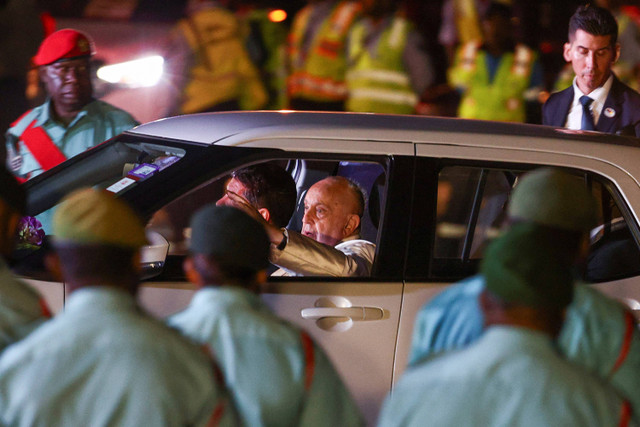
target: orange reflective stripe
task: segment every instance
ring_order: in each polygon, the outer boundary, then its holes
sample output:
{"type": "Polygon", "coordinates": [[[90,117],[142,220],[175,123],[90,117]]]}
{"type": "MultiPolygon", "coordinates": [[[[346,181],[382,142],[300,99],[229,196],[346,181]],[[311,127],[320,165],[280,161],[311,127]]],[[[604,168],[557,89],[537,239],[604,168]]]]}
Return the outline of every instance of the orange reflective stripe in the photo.
{"type": "Polygon", "coordinates": [[[52,315],[46,302],[43,298],[40,298],[39,301],[40,308],[41,310],[41,314],[45,317],[50,318],[53,316],[52,315]]]}
{"type": "Polygon", "coordinates": [[[619,427],[625,427],[629,425],[631,417],[632,411],[631,407],[629,402],[625,400],[622,405],[619,423],[619,427]]]}
{"type": "Polygon", "coordinates": [[[320,78],[303,72],[294,74],[289,77],[287,88],[290,95],[294,95],[298,93],[303,93],[334,100],[343,100],[346,96],[347,92],[346,83],[329,78],[320,78]]]}
{"type": "Polygon", "coordinates": [[[42,168],[45,171],[50,169],[65,161],[66,157],[55,144],[46,132],[40,127],[33,127],[37,119],[36,119],[27,127],[21,135],[20,139],[25,145],[42,168]]]}
{"type": "Polygon", "coordinates": [[[213,412],[211,417],[207,423],[207,427],[214,427],[219,425],[225,410],[226,404],[226,399],[223,399],[215,408],[213,412]]]}
{"type": "Polygon", "coordinates": [[[633,335],[633,331],[635,327],[635,320],[632,314],[626,311],[625,312],[625,331],[623,340],[619,354],[617,359],[611,371],[611,375],[619,369],[626,359],[629,353],[632,339],[633,335]]]}
{"type": "Polygon", "coordinates": [[[314,375],[315,368],[315,364],[314,345],[312,340],[310,336],[305,332],[301,330],[301,337],[302,345],[305,357],[305,379],[304,384],[305,390],[309,390],[312,384],[314,375]]]}

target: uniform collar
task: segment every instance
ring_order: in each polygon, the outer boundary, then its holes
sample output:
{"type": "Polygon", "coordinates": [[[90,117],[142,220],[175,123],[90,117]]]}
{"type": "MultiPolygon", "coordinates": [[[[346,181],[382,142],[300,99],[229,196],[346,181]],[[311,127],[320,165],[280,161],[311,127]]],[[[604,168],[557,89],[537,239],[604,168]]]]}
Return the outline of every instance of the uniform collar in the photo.
{"type": "Polygon", "coordinates": [[[227,305],[237,303],[244,303],[254,307],[261,305],[262,303],[259,296],[252,292],[237,286],[222,285],[220,286],[207,286],[202,288],[196,292],[192,300],[192,305],[199,305],[203,304],[208,305],[213,301],[217,304],[227,305]]]}
{"type": "MultiPolygon", "coordinates": [[[[607,98],[613,83],[613,73],[611,73],[609,77],[602,86],[597,88],[587,95],[594,100],[594,105],[592,109],[596,108],[601,109],[605,102],[607,98]]],[[[585,95],[579,88],[576,82],[576,78],[574,78],[573,85],[574,90],[574,94],[573,105],[576,106],[580,104],[579,100],[581,96],[585,95]]]]}
{"type": "Polygon", "coordinates": [[[134,297],[125,291],[113,287],[105,286],[95,286],[79,289],[73,292],[66,303],[64,312],[72,312],[86,310],[105,312],[110,311],[133,311],[137,310],[137,306],[134,297]]]}
{"type": "Polygon", "coordinates": [[[507,343],[508,347],[516,349],[522,349],[531,347],[540,348],[547,348],[551,351],[555,352],[554,339],[549,335],[545,333],[527,328],[502,325],[495,325],[489,327],[483,335],[483,341],[492,343],[497,347],[502,343],[507,343]]]}
{"type": "MultiPolygon", "coordinates": [[[[63,124],[53,120],[52,114],[52,102],[51,98],[47,98],[45,102],[42,107],[42,113],[35,124],[36,127],[40,127],[44,125],[47,121],[51,121],[59,124],[63,124]]],[[[74,126],[77,122],[88,114],[91,110],[96,101],[93,97],[90,102],[85,105],[67,127],[68,128],[74,126]]]]}

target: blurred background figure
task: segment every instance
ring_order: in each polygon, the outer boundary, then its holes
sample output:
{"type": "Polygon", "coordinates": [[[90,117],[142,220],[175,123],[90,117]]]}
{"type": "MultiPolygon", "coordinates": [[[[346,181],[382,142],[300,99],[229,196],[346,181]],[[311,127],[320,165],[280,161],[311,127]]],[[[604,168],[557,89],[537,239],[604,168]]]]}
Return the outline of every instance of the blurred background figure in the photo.
{"type": "MultiPolygon", "coordinates": [[[[17,280],[10,270],[7,262],[15,248],[16,236],[23,223],[20,218],[24,213],[26,198],[24,190],[10,173],[4,167],[0,165],[0,352],[9,345],[23,338],[43,322],[51,316],[50,312],[44,299],[26,284],[17,280]]],[[[23,234],[28,231],[23,229],[19,231],[23,234]]]]}
{"type": "Polygon", "coordinates": [[[477,340],[461,350],[437,355],[406,371],[385,403],[380,418],[380,426],[411,426],[476,425],[480,419],[483,426],[566,425],[630,425],[630,404],[611,386],[582,367],[563,358],[557,350],[555,341],[562,327],[566,309],[573,299],[572,257],[556,244],[557,240],[553,233],[547,233],[536,224],[516,223],[490,244],[480,266],[487,285],[478,297],[480,310],[484,319],[485,330],[477,340]]]}
{"type": "Polygon", "coordinates": [[[363,0],[363,17],[354,24],[349,33],[347,47],[347,71],[346,78],[348,93],[346,111],[405,114],[414,114],[421,95],[434,81],[435,75],[431,61],[425,50],[425,44],[421,36],[403,15],[398,2],[393,0],[363,0]]]}
{"type": "Polygon", "coordinates": [[[192,237],[190,245],[190,255],[184,262],[185,273],[198,289],[187,309],[170,317],[167,322],[196,341],[208,346],[218,358],[244,425],[249,426],[333,426],[358,426],[363,424],[362,417],[347,389],[327,356],[308,334],[292,324],[274,315],[258,294],[262,285],[266,282],[270,243],[262,225],[240,210],[232,207],[211,204],[197,211],[191,221],[192,237]]]}
{"type": "Polygon", "coordinates": [[[594,4],[607,9],[614,15],[618,23],[618,41],[620,44],[620,55],[617,62],[612,68],[617,77],[623,82],[638,92],[640,88],[640,6],[637,2],[633,2],[621,0],[596,0],[594,4]]]}
{"type": "Polygon", "coordinates": [[[11,125],[6,134],[7,162],[11,171],[21,180],[28,180],[70,158],[138,124],[130,114],[109,104],[94,98],[91,77],[91,68],[90,59],[95,52],[92,41],[88,35],[73,29],[63,29],[53,33],[42,42],[33,60],[34,64],[39,67],[39,76],[45,87],[48,97],[45,103],[25,113],[11,125]]]}
{"type": "Polygon", "coordinates": [[[344,111],[347,92],[345,80],[346,66],[346,38],[349,30],[360,11],[359,3],[351,1],[325,0],[309,0],[308,4],[295,15],[289,35],[287,64],[289,72],[287,83],[287,89],[289,108],[297,110],[315,110],[344,111]]]}
{"type": "MultiPolygon", "coordinates": [[[[480,20],[485,13],[492,0],[444,0],[441,12],[441,23],[440,30],[438,34],[438,41],[444,47],[450,62],[453,62],[456,50],[458,46],[467,44],[472,41],[478,42],[482,40],[482,33],[480,20]]],[[[511,0],[504,0],[505,5],[511,5],[511,0]]]]}
{"type": "Polygon", "coordinates": [[[54,217],[55,252],[47,260],[48,266],[57,279],[64,282],[70,294],[65,309],[26,338],[5,351],[0,359],[0,386],[3,396],[0,406],[0,424],[5,425],[45,425],[76,426],[93,424],[131,426],[153,425],[174,426],[237,425],[236,416],[223,382],[217,378],[215,365],[203,350],[160,322],[144,314],[134,301],[139,287],[140,249],[147,243],[142,222],[125,202],[102,190],[82,189],[74,192],[64,198],[54,217]]]}
{"type": "Polygon", "coordinates": [[[463,118],[517,122],[526,122],[526,101],[536,102],[543,85],[543,77],[541,68],[537,60],[537,53],[523,44],[516,44],[512,20],[512,11],[510,7],[498,2],[492,2],[482,19],[483,43],[472,41],[459,47],[455,61],[448,74],[450,85],[459,90],[462,96],[457,115],[463,118]]]}
{"type": "MultiPolygon", "coordinates": [[[[0,107],[0,129],[4,132],[10,125],[15,120],[30,107],[27,95],[27,74],[31,66],[31,60],[45,36],[45,32],[41,18],[44,12],[38,3],[45,3],[37,0],[0,0],[0,26],[3,30],[0,36],[0,99],[3,100],[0,107]]],[[[5,154],[4,138],[0,143],[0,160],[4,160],[5,154]]]]}
{"type": "Polygon", "coordinates": [[[166,70],[175,90],[175,100],[168,115],[183,114],[212,111],[224,111],[246,109],[261,109],[267,105],[267,93],[262,83],[259,73],[248,54],[242,37],[238,20],[222,1],[206,0],[188,0],[186,8],[186,16],[177,23],[172,32],[166,50],[166,70]]]}
{"type": "Polygon", "coordinates": [[[242,2],[236,13],[241,24],[242,33],[249,56],[258,70],[263,84],[268,94],[267,109],[280,109],[286,107],[286,42],[288,30],[285,22],[287,15],[284,10],[266,7],[267,0],[242,2]]]}

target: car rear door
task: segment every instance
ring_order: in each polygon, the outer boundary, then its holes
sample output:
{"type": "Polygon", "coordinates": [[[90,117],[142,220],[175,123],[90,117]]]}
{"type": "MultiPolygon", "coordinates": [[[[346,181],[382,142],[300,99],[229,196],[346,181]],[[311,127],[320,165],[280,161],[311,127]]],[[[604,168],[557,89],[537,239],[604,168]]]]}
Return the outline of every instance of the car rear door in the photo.
{"type": "MultiPolygon", "coordinates": [[[[416,180],[406,272],[394,375],[394,383],[406,368],[416,312],[428,301],[450,284],[476,273],[484,245],[497,234],[510,190],[518,173],[541,166],[563,167],[585,181],[599,201],[601,222],[605,224],[618,217],[628,226],[628,248],[638,254],[636,263],[624,271],[620,270],[600,276],[595,287],[614,298],[626,302],[638,316],[640,305],[640,251],[638,243],[638,230],[637,213],[640,208],[640,188],[635,180],[624,170],[609,162],[586,155],[574,155],[530,150],[525,146],[507,149],[429,144],[417,144],[416,180]],[[457,177],[456,190],[448,194],[442,183],[452,183],[452,177],[457,177]],[[423,182],[432,192],[426,193],[420,189],[423,182]],[[449,208],[449,216],[443,208],[449,208]]],[[[598,254],[592,238],[592,257],[598,254]]]]}

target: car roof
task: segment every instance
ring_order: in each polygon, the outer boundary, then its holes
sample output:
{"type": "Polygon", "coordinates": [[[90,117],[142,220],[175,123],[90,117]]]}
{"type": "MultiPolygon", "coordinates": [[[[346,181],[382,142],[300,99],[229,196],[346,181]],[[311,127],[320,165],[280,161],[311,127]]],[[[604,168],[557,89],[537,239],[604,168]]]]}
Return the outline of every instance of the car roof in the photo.
{"type": "MultiPolygon", "coordinates": [[[[159,120],[138,126],[127,133],[208,145],[253,146],[283,148],[282,140],[308,139],[341,141],[366,141],[370,144],[396,142],[413,143],[417,144],[528,150],[532,152],[557,153],[596,159],[617,165],[635,177],[640,177],[640,138],[528,124],[485,121],[438,117],[357,113],[273,111],[254,112],[228,112],[206,113],[178,116],[159,120]]],[[[350,152],[352,144],[343,144],[342,152],[350,152]]],[[[289,144],[287,149],[291,150],[297,144],[289,144]]]]}
{"type": "MultiPolygon", "coordinates": [[[[139,134],[206,144],[217,144],[228,145],[221,141],[242,134],[253,137],[301,137],[328,138],[343,137],[372,140],[378,139],[418,142],[426,142],[425,135],[436,132],[441,142],[454,142],[469,134],[484,135],[496,135],[592,141],[617,145],[640,146],[640,139],[593,132],[577,131],[530,124],[498,122],[439,117],[358,113],[282,111],[259,111],[204,113],[165,118],[138,126],[128,132],[139,134]]],[[[473,144],[472,139],[464,142],[473,144]]]]}

